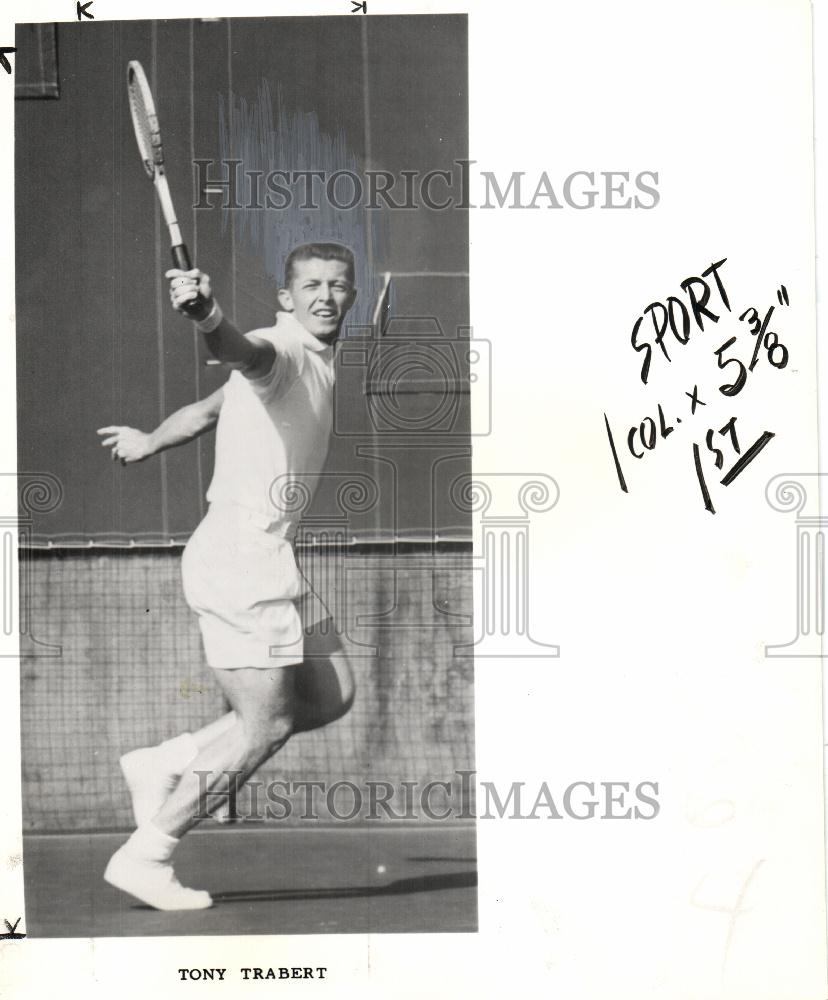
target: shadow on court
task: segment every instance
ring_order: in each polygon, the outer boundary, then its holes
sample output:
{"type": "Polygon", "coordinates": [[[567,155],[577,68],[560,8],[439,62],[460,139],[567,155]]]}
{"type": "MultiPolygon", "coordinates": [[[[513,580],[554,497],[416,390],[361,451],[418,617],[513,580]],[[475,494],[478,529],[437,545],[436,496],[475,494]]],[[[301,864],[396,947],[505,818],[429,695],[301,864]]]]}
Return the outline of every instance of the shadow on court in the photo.
{"type": "Polygon", "coordinates": [[[476,857],[434,856],[413,856],[406,859],[411,862],[463,862],[471,865],[475,865],[477,860],[476,857]]]}
{"type": "Polygon", "coordinates": [[[270,890],[235,893],[218,893],[213,896],[214,903],[235,902],[251,900],[324,899],[339,899],[374,896],[406,894],[451,889],[475,888],[477,884],[477,877],[475,872],[459,873],[404,879],[380,886],[358,886],[335,889],[323,888],[306,891],[281,890],[275,891],[270,890]]]}
{"type": "Polygon", "coordinates": [[[210,910],[172,913],[158,912],[108,886],[101,878],[108,858],[126,838],[126,834],[78,834],[28,835],[23,843],[26,892],[26,931],[29,937],[112,937],[127,936],[419,932],[471,932],[477,930],[475,835],[474,826],[325,827],[310,829],[273,827],[198,830],[183,840],[176,856],[176,871],[183,884],[210,890],[215,904],[210,910]]]}

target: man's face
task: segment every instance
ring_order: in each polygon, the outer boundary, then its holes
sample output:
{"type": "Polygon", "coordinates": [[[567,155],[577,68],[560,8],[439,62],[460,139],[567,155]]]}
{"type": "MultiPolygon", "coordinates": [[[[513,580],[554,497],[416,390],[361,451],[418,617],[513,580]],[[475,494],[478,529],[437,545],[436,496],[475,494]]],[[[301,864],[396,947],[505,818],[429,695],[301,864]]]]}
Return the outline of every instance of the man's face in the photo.
{"type": "Polygon", "coordinates": [[[313,259],[297,261],[294,266],[293,277],[288,288],[279,290],[279,301],[283,308],[288,311],[313,335],[321,340],[329,342],[336,338],[343,319],[354,302],[356,293],[348,276],[348,268],[344,261],[313,259]]]}

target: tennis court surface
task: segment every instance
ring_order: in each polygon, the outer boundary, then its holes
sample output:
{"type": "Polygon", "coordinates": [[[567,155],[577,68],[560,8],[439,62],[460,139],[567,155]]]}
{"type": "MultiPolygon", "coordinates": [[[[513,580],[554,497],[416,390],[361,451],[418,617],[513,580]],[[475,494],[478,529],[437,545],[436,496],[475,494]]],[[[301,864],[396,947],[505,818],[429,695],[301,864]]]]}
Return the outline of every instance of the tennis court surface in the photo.
{"type": "Polygon", "coordinates": [[[126,936],[442,932],[474,932],[477,928],[475,830],[472,824],[402,824],[379,828],[343,825],[307,829],[272,825],[244,828],[197,830],[183,840],[176,854],[176,871],[183,884],[211,891],[215,905],[209,910],[167,913],[156,911],[107,885],[101,877],[108,858],[126,838],[126,833],[29,834],[25,839],[26,933],[31,937],[115,937],[126,936]]]}

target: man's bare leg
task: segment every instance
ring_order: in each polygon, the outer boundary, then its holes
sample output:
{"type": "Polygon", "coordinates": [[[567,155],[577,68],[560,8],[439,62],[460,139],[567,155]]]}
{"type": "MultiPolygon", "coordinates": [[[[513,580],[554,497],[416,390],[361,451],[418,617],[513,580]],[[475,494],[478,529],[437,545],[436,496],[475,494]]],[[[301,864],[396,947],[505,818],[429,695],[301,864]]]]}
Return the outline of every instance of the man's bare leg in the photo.
{"type": "Polygon", "coordinates": [[[209,895],[181,887],[175,877],[169,860],[179,838],[207,814],[210,797],[229,792],[230,781],[242,782],[287,742],[293,730],[295,666],[264,669],[248,668],[216,671],[216,676],[237,716],[235,723],[199,752],[154,820],[142,824],[110,861],[105,876],[110,883],[159,909],[187,909],[210,905],[209,895]]]}
{"type": "Polygon", "coordinates": [[[304,660],[296,672],[295,691],[294,733],[306,732],[328,724],[342,717],[351,708],[355,695],[355,682],[349,661],[334,630],[332,621],[328,619],[326,623],[319,623],[305,635],[304,660]]]}
{"type": "MultiPolygon", "coordinates": [[[[305,637],[305,659],[295,672],[294,733],[308,732],[341,718],[350,708],[354,698],[355,688],[352,670],[330,619],[318,624],[305,637]]],[[[236,725],[238,717],[235,711],[230,711],[212,723],[191,734],[187,733],[154,747],[143,748],[124,755],[120,762],[131,794],[136,825],[140,826],[155,817],[199,754],[236,725]]],[[[221,819],[227,814],[229,799],[218,796],[211,801],[220,803],[209,810],[221,819]]]]}
{"type": "MultiPolygon", "coordinates": [[[[293,735],[309,732],[334,722],[347,713],[353,702],[355,694],[355,684],[349,661],[329,621],[329,628],[316,627],[305,636],[303,663],[295,667],[295,691],[293,735]]],[[[243,782],[237,782],[229,790],[226,782],[212,788],[213,794],[207,804],[206,812],[221,823],[235,820],[235,796],[243,782]]],[[[237,718],[234,712],[223,718],[237,718]]]]}

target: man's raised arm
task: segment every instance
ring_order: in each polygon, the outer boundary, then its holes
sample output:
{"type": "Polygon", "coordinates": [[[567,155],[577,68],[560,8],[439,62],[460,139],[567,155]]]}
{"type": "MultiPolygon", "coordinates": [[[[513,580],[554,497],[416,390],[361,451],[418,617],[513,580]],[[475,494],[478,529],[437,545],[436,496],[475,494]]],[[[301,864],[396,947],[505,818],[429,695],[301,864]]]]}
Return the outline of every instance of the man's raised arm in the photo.
{"type": "Polygon", "coordinates": [[[271,371],[275,358],[275,351],[272,345],[262,340],[253,340],[246,337],[224,316],[220,307],[213,297],[209,276],[197,269],[186,271],[171,269],[165,275],[170,281],[170,296],[173,307],[183,313],[184,304],[200,301],[202,309],[194,315],[190,312],[184,314],[195,322],[212,354],[220,361],[239,370],[245,377],[253,379],[262,377],[271,371]]]}

